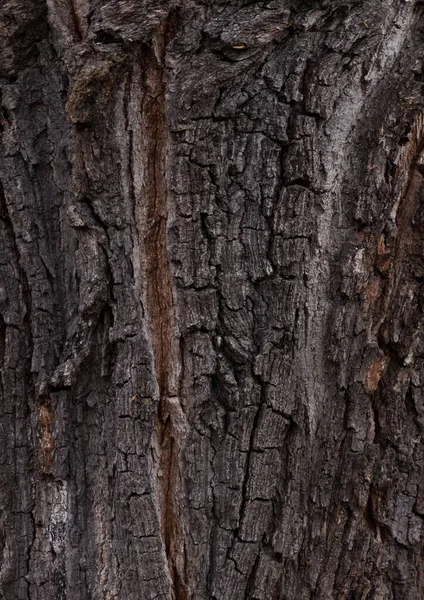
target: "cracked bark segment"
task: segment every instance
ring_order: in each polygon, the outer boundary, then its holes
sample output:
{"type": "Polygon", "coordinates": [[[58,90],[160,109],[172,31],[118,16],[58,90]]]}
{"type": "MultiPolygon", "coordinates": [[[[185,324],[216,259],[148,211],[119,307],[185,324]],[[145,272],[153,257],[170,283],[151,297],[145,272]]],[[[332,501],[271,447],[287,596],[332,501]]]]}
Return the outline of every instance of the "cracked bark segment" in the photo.
{"type": "Polygon", "coordinates": [[[186,420],[182,407],[180,350],[174,311],[174,295],[168,256],[167,229],[168,207],[167,194],[167,128],[165,108],[166,80],[162,63],[171,32],[172,22],[172,18],[163,24],[152,41],[159,55],[147,51],[143,57],[144,85],[144,95],[141,106],[143,157],[143,181],[136,215],[141,244],[140,264],[145,278],[144,298],[153,356],[153,363],[159,398],[155,435],[158,469],[158,482],[157,489],[160,512],[161,526],[173,588],[172,597],[184,599],[186,593],[184,544],[183,539],[183,498],[179,456],[184,440],[186,428],[186,420]]]}
{"type": "Polygon", "coordinates": [[[0,255],[0,457],[0,595],[9,598],[201,599],[398,598],[413,600],[423,594],[422,525],[424,510],[422,434],[424,420],[422,389],[422,70],[419,64],[423,8],[413,2],[364,0],[356,3],[275,2],[246,4],[195,0],[172,9],[172,3],[122,1],[90,2],[49,0],[47,6],[8,0],[0,10],[0,255]]]}
{"type": "MultiPolygon", "coordinates": [[[[325,14],[311,15],[311,33],[305,13],[295,16],[300,30],[279,38],[279,45],[235,58],[217,42],[221,16],[215,20],[214,40],[205,36],[196,57],[179,70],[174,82],[182,104],[170,103],[176,160],[174,168],[183,174],[198,201],[194,205],[180,178],[175,177],[176,214],[172,244],[173,266],[180,298],[188,297],[187,288],[211,286],[219,290],[220,307],[212,336],[217,350],[217,377],[196,387],[200,415],[191,411],[197,428],[209,437],[217,458],[210,471],[214,495],[209,508],[216,517],[213,552],[229,554],[218,569],[211,558],[209,576],[213,598],[245,597],[244,588],[231,561],[231,551],[241,535],[236,512],[241,507],[243,523],[250,509],[249,494],[272,502],[272,510],[253,517],[247,539],[261,541],[258,564],[250,573],[252,589],[246,597],[302,597],[314,593],[323,598],[331,585],[334,595],[354,584],[345,570],[349,583],[339,584],[343,525],[331,516],[343,456],[337,458],[342,438],[344,405],[353,431],[348,435],[352,453],[367,454],[373,427],[368,399],[352,383],[362,370],[368,391],[384,377],[384,363],[353,363],[347,399],[332,386],[337,370],[325,360],[331,333],[331,299],[337,288],[328,276],[331,268],[337,273],[337,257],[345,242],[343,227],[355,229],[349,204],[340,205],[345,193],[341,181],[353,181],[350,170],[357,168],[355,152],[360,152],[350,136],[365,134],[366,118],[361,122],[363,107],[371,107],[381,89],[391,104],[389,68],[398,68],[405,35],[416,15],[393,4],[390,19],[377,14],[371,3],[364,3],[348,19],[342,8],[331,15],[332,31],[323,35],[318,24],[325,14]],[[233,423],[241,419],[241,406],[257,402],[258,395],[243,395],[253,374],[260,391],[258,401],[282,416],[281,430],[267,448],[265,434],[241,460],[233,460],[222,482],[226,452],[235,453],[239,444],[229,437],[227,411],[233,423]],[[325,541],[334,530],[334,574],[324,579],[325,541]],[[281,188],[261,188],[257,168],[266,156],[266,172],[281,188]],[[287,560],[267,555],[266,540],[271,538],[287,560]],[[203,251],[197,263],[188,258],[193,243],[203,251]],[[205,74],[201,83],[191,80],[195,67],[205,74]],[[368,25],[367,18],[381,25],[384,37],[368,25]],[[244,465],[246,486],[240,489],[240,465],[244,465]],[[360,58],[355,45],[360,38],[366,50],[360,58]],[[267,477],[266,467],[271,452],[274,472],[267,477]],[[301,580],[299,573],[311,572],[308,580],[301,580]],[[208,259],[210,268],[195,269],[208,259]],[[263,585],[268,576],[274,591],[263,585]],[[186,89],[194,89],[190,105],[186,89]],[[312,560],[311,543],[318,548],[312,560]],[[293,52],[301,43],[303,52],[293,52]],[[334,431],[334,443],[327,438],[334,431]]],[[[367,502],[370,473],[361,460],[349,469],[344,497],[355,513],[367,502]],[[359,481],[352,484],[352,469],[359,481]],[[357,494],[346,491],[356,485],[357,494]]],[[[349,524],[361,564],[365,566],[368,526],[358,520],[349,524]]],[[[365,176],[355,170],[355,182],[366,189],[368,173],[378,181],[381,174],[365,167],[365,176]]],[[[208,515],[204,502],[197,505],[192,525],[199,522],[199,510],[208,515]]],[[[340,349],[349,344],[354,333],[339,342],[340,349]]],[[[192,597],[203,594],[200,586],[192,588],[192,597]]],[[[225,27],[240,15],[235,8],[225,27]]],[[[174,47],[188,47],[188,43],[177,39],[174,47]]],[[[384,269],[385,253],[382,249],[379,269],[384,269]]],[[[210,467],[199,458],[201,473],[210,467]]],[[[367,574],[359,585],[367,589],[367,574]]],[[[250,425],[257,432],[259,420],[250,425]]],[[[188,363],[196,379],[195,365],[188,363]]],[[[197,319],[189,317],[194,329],[197,319]]],[[[359,337],[357,347],[365,349],[359,337]]],[[[186,306],[181,299],[181,315],[186,306]]]]}

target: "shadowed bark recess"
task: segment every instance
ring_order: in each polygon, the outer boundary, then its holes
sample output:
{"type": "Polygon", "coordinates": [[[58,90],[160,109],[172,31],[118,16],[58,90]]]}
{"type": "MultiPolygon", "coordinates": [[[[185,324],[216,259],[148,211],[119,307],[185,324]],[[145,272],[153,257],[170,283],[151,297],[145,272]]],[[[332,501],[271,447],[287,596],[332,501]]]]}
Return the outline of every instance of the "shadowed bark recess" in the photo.
{"type": "Polygon", "coordinates": [[[424,13],[422,3],[403,0],[312,1],[167,0],[5,0],[0,12],[0,598],[24,600],[417,600],[424,596],[423,522],[424,518],[424,332],[424,96],[424,13]]]}
{"type": "Polygon", "coordinates": [[[167,226],[168,208],[167,201],[166,162],[168,143],[165,106],[165,74],[163,63],[173,21],[172,15],[166,20],[152,40],[153,50],[147,50],[140,63],[145,79],[142,106],[142,137],[144,165],[142,192],[138,200],[138,230],[142,240],[141,262],[145,283],[145,304],[153,354],[155,374],[159,393],[159,403],[155,435],[157,451],[161,528],[176,599],[186,599],[185,589],[183,528],[181,510],[182,496],[179,454],[184,440],[185,418],[182,406],[180,382],[181,372],[179,340],[175,322],[172,277],[167,251],[167,226]]]}

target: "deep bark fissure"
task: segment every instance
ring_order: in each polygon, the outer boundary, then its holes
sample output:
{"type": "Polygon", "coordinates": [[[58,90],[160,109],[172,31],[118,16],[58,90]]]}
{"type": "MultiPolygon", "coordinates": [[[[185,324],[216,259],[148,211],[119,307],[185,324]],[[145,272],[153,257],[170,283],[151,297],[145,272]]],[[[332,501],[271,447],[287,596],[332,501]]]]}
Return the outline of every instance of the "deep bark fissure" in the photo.
{"type": "Polygon", "coordinates": [[[166,173],[168,140],[166,108],[166,73],[164,65],[166,46],[169,40],[173,14],[161,26],[153,40],[154,51],[149,49],[144,50],[142,60],[144,67],[144,96],[142,106],[142,121],[144,125],[145,145],[144,151],[146,159],[144,178],[145,223],[141,225],[146,280],[145,285],[146,309],[152,343],[155,374],[158,387],[159,403],[155,427],[158,441],[158,487],[161,525],[175,600],[185,600],[186,594],[184,545],[182,527],[182,505],[180,452],[183,441],[185,420],[181,396],[183,375],[180,342],[178,337],[174,311],[174,296],[171,271],[168,256],[167,230],[168,196],[166,173]]]}
{"type": "Polygon", "coordinates": [[[78,41],[82,40],[83,34],[81,27],[80,18],[73,0],[68,0],[69,8],[69,12],[70,18],[74,31],[75,36],[78,41]]]}
{"type": "MultiPolygon", "coordinates": [[[[394,241],[386,248],[384,235],[380,236],[377,243],[377,257],[376,272],[380,279],[382,288],[376,311],[377,323],[374,327],[380,347],[385,351],[389,359],[399,364],[399,359],[392,343],[390,343],[386,329],[391,317],[392,304],[396,296],[397,289],[404,275],[403,270],[410,254],[419,243],[419,234],[413,230],[412,221],[416,210],[417,196],[418,192],[423,183],[423,177],[420,167],[422,162],[424,147],[424,114],[419,114],[416,118],[410,133],[410,138],[402,154],[395,178],[403,183],[399,195],[399,199],[395,214],[394,221],[396,227],[394,241]]],[[[382,373],[382,368],[376,375],[378,383],[382,373]]]]}

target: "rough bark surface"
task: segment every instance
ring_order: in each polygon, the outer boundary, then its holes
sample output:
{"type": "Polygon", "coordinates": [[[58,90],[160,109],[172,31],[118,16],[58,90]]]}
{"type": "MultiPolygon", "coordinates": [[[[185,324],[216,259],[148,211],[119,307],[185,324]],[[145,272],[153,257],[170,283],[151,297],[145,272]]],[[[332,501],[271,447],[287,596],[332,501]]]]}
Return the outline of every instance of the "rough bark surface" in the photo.
{"type": "Polygon", "coordinates": [[[0,597],[6,600],[418,600],[424,598],[424,330],[424,11],[421,2],[402,0],[287,0],[250,2],[234,0],[3,0],[0,9],[0,395],[0,597]]]}

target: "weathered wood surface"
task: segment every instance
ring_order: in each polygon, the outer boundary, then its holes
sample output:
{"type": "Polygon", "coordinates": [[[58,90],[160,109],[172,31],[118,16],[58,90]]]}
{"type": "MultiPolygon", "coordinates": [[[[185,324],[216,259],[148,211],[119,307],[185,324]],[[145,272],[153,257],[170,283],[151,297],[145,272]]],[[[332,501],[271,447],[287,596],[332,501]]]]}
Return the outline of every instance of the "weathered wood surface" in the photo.
{"type": "Polygon", "coordinates": [[[311,600],[418,600],[424,597],[423,522],[424,515],[423,386],[424,228],[423,3],[404,0],[283,0],[266,2],[123,0],[3,0],[0,9],[0,253],[1,457],[0,482],[0,597],[4,600],[311,600]]]}

